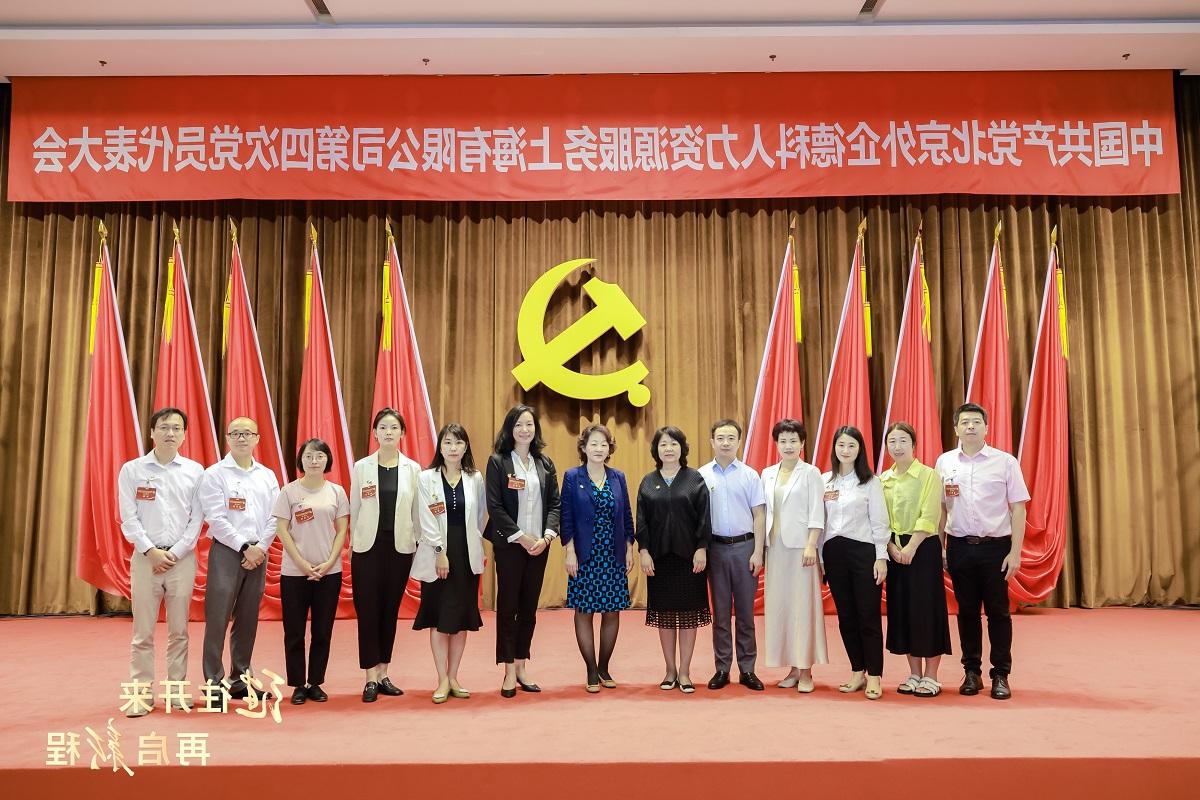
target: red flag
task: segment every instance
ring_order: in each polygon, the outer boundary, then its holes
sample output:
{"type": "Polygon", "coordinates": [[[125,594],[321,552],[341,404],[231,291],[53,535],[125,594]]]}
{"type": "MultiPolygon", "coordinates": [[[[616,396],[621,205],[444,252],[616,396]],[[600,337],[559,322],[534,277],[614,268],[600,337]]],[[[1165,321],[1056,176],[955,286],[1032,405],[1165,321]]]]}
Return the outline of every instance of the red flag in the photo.
{"type": "MultiPolygon", "coordinates": [[[[939,415],[931,352],[931,313],[930,296],[923,263],[921,234],[918,230],[913,251],[886,414],[884,418],[885,431],[892,422],[905,421],[913,425],[917,435],[915,455],[926,466],[932,467],[942,452],[941,423],[939,415]]],[[[893,463],[884,441],[881,445],[879,471],[883,471],[893,463]]]]}
{"type": "Polygon", "coordinates": [[[866,224],[865,218],[859,228],[841,316],[814,446],[812,463],[824,472],[830,470],[833,432],[842,425],[852,425],[860,430],[866,443],[868,463],[873,467],[873,438],[867,361],[871,352],[869,304],[865,301],[866,268],[862,257],[866,224]]]}
{"type": "MultiPolygon", "coordinates": [[[[235,229],[232,230],[233,244],[231,269],[224,307],[224,331],[223,348],[226,372],[225,387],[225,426],[233,419],[245,416],[257,422],[260,436],[255,458],[276,473],[281,485],[286,483],[290,470],[285,469],[278,428],[265,372],[235,229]]],[[[262,618],[280,618],[279,583],[282,544],[276,536],[268,555],[267,575],[262,618]]]]}
{"type": "Polygon", "coordinates": [[[1031,497],[1027,505],[1026,531],[1022,551],[1022,563],[1012,583],[1011,594],[1014,601],[1036,603],[1045,599],[1055,587],[1061,569],[1065,545],[1069,454],[1067,376],[1068,344],[1062,270],[1057,263],[1056,230],[1052,234],[1049,261],[1021,436],[1019,460],[1031,497]]]}
{"type": "Polygon", "coordinates": [[[989,419],[987,444],[1007,452],[1012,453],[1012,430],[1006,294],[999,245],[1001,226],[998,222],[995,232],[980,322],[966,397],[968,402],[977,403],[987,411],[989,419]]]}
{"type": "MultiPolygon", "coordinates": [[[[333,454],[333,465],[328,478],[348,491],[353,460],[341,388],[335,361],[326,305],[322,273],[318,256],[316,228],[310,225],[312,247],[309,267],[305,276],[304,353],[297,421],[297,452],[301,443],[311,438],[320,438],[328,444],[333,454]]],[[[354,616],[351,591],[349,548],[343,550],[343,579],[341,587],[340,610],[344,616],[354,616]]]]}
{"type": "MultiPolygon", "coordinates": [[[[802,420],[802,408],[797,345],[801,337],[800,297],[798,267],[795,262],[793,237],[789,236],[781,268],[777,291],[766,339],[752,408],[746,432],[743,461],[758,472],[777,461],[777,453],[771,434],[774,423],[783,418],[802,420]]],[[[762,613],[764,601],[764,575],[760,575],[755,604],[756,612],[762,613]]]]}
{"type": "MultiPolygon", "coordinates": [[[[201,358],[190,294],[177,225],[173,226],[174,240],[172,254],[167,263],[167,287],[153,408],[175,407],[185,411],[189,421],[188,431],[179,453],[207,467],[217,462],[220,456],[206,375],[201,358]]],[[[210,540],[202,531],[196,547],[197,568],[190,614],[193,619],[203,619],[203,598],[206,585],[207,559],[210,540]]]]}
{"type": "Polygon", "coordinates": [[[76,570],[79,577],[102,591],[130,597],[129,560],[133,549],[121,532],[116,478],[123,463],[143,455],[141,435],[111,271],[106,228],[100,223],[101,253],[94,270],[90,319],[89,344],[91,371],[85,440],[76,570]]]}
{"type": "MultiPolygon", "coordinates": [[[[388,245],[388,253],[383,265],[382,321],[372,408],[373,413],[386,406],[400,411],[406,423],[406,432],[401,442],[401,450],[423,467],[432,462],[436,446],[436,431],[406,291],[401,277],[395,241],[389,221],[386,226],[388,245]]],[[[399,614],[405,618],[414,617],[419,606],[420,582],[410,578],[399,614]]],[[[377,440],[370,436],[370,453],[378,449],[377,440]]]]}

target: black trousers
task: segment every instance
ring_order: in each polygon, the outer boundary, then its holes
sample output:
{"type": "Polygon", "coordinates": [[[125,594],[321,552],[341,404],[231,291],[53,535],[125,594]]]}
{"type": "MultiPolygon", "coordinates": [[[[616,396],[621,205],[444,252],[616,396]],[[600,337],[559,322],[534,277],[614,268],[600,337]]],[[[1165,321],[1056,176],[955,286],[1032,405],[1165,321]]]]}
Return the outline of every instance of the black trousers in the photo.
{"type": "Polygon", "coordinates": [[[413,555],[396,553],[393,532],[380,530],[372,549],[364,553],[354,552],[351,558],[351,574],[354,604],[358,623],[359,668],[370,669],[381,663],[390,663],[396,635],[398,613],[411,568],[413,555]]]}
{"type": "Polygon", "coordinates": [[[510,545],[494,548],[497,585],[496,612],[497,624],[496,663],[508,663],[530,657],[530,649],[536,622],[536,613],[548,557],[549,547],[536,557],[531,557],[521,545],[510,545]]]}
{"type": "Polygon", "coordinates": [[[280,576],[280,590],[287,682],[289,686],[319,685],[324,682],[328,663],[331,639],[342,579],[341,571],[323,576],[318,582],[302,576],[280,576]],[[305,645],[305,634],[310,611],[311,615],[311,637],[306,672],[305,645]]]}
{"type": "Polygon", "coordinates": [[[883,636],[881,610],[882,587],[874,582],[873,571],[875,559],[875,545],[838,536],[824,544],[824,560],[825,574],[836,608],[841,636],[853,672],[865,671],[868,675],[881,676],[883,669],[883,636]]]}
{"type": "Polygon", "coordinates": [[[982,673],[982,635],[981,606],[987,616],[991,666],[990,676],[1008,676],[1011,670],[1012,625],[1009,608],[1008,584],[1001,567],[1011,548],[1011,537],[994,537],[973,545],[951,534],[947,539],[947,564],[958,606],[958,625],[962,655],[961,662],[966,672],[982,673]]]}

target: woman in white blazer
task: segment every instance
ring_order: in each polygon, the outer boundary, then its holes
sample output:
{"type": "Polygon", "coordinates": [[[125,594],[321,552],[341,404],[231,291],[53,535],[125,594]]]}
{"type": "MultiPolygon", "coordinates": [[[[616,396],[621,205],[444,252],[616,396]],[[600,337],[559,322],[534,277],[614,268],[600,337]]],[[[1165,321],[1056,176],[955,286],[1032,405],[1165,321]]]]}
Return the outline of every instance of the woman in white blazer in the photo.
{"type": "Polygon", "coordinates": [[[761,478],[767,509],[766,517],[767,541],[765,596],[766,658],[768,667],[790,666],[790,672],[777,685],[781,688],[795,688],[803,694],[814,690],[811,670],[813,664],[828,664],[817,547],[824,524],[824,486],[819,469],[800,459],[807,439],[803,423],[793,419],[782,419],[773,426],[772,433],[781,461],[763,471],[761,478]]]}
{"type": "Polygon", "coordinates": [[[484,568],[483,532],[487,512],[483,476],[475,466],[467,431],[458,423],[449,423],[438,432],[438,451],[428,469],[420,473],[418,487],[419,541],[411,575],[422,582],[420,606],[413,626],[414,630],[429,629],[431,649],[438,674],[438,685],[432,697],[434,704],[444,703],[449,697],[468,698],[471,694],[458,683],[458,671],[465,647],[468,631],[478,631],[482,624],[478,604],[480,575],[484,568]]]}
{"type": "Polygon", "coordinates": [[[405,423],[400,413],[393,408],[383,408],[374,417],[373,433],[379,446],[378,451],[354,463],[350,495],[351,559],[351,579],[357,620],[360,667],[367,672],[362,698],[365,703],[375,702],[379,694],[398,696],[404,694],[387,676],[395,639],[398,612],[412,565],[417,535],[417,478],[421,470],[418,464],[400,453],[399,444],[405,433],[405,423]]]}

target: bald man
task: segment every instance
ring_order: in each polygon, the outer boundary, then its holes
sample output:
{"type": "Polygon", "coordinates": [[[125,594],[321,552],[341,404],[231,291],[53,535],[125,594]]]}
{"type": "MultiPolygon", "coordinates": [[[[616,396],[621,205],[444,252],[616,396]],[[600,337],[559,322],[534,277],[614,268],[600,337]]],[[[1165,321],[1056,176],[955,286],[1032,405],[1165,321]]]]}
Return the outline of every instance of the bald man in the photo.
{"type": "Polygon", "coordinates": [[[259,440],[258,426],[252,418],[240,417],[229,421],[226,434],[228,452],[224,459],[206,470],[199,486],[200,501],[212,540],[209,554],[205,603],[205,627],[202,668],[205,679],[218,685],[226,676],[223,662],[226,634],[231,621],[229,678],[231,698],[240,699],[248,694],[242,675],[251,672],[251,659],[256,636],[259,606],[265,586],[267,552],[275,536],[275,520],[271,513],[279,488],[278,478],[272,470],[254,460],[253,455],[259,440]]]}

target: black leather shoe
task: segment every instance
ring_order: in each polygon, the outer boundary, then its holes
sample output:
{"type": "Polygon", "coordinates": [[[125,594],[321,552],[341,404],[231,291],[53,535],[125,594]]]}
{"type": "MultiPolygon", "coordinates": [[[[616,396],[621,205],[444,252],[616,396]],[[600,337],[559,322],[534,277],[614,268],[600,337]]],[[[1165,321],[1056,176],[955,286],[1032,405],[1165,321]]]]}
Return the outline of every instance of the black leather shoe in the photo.
{"type": "Polygon", "coordinates": [[[993,699],[1002,700],[1006,700],[1011,698],[1011,690],[1006,675],[996,675],[992,677],[991,691],[990,694],[993,699]]]}
{"type": "Polygon", "coordinates": [[[319,685],[312,685],[307,688],[307,698],[315,702],[325,702],[328,700],[328,696],[319,685]]]}
{"type": "Polygon", "coordinates": [[[379,693],[389,696],[401,696],[404,694],[403,690],[396,686],[391,682],[389,677],[385,677],[379,683],[379,693]]]}
{"type": "Polygon", "coordinates": [[[983,686],[980,673],[974,672],[966,672],[962,683],[959,689],[960,695],[973,696],[979,694],[983,686]]]}
{"type": "Polygon", "coordinates": [[[292,693],[290,701],[292,705],[300,705],[305,703],[307,699],[307,693],[305,687],[296,687],[292,693]]]}
{"type": "Polygon", "coordinates": [[[522,691],[530,693],[538,693],[542,691],[538,685],[530,683],[530,684],[525,683],[518,678],[517,680],[518,686],[522,691]]]}
{"type": "Polygon", "coordinates": [[[373,703],[377,700],[380,688],[379,684],[373,681],[366,683],[362,695],[362,702],[367,703],[373,703]]]}
{"type": "Polygon", "coordinates": [[[502,687],[500,690],[501,697],[508,699],[516,697],[516,688],[506,689],[502,687]]]}
{"type": "Polygon", "coordinates": [[[711,690],[719,690],[726,686],[730,683],[729,673],[719,669],[712,677],[706,687],[711,690]]]}
{"type": "Polygon", "coordinates": [[[740,673],[739,683],[743,686],[755,691],[764,691],[764,686],[760,679],[752,672],[740,673]]]}
{"type": "Polygon", "coordinates": [[[231,700],[240,700],[248,697],[248,688],[243,684],[233,685],[229,691],[229,696],[231,700]]]}

